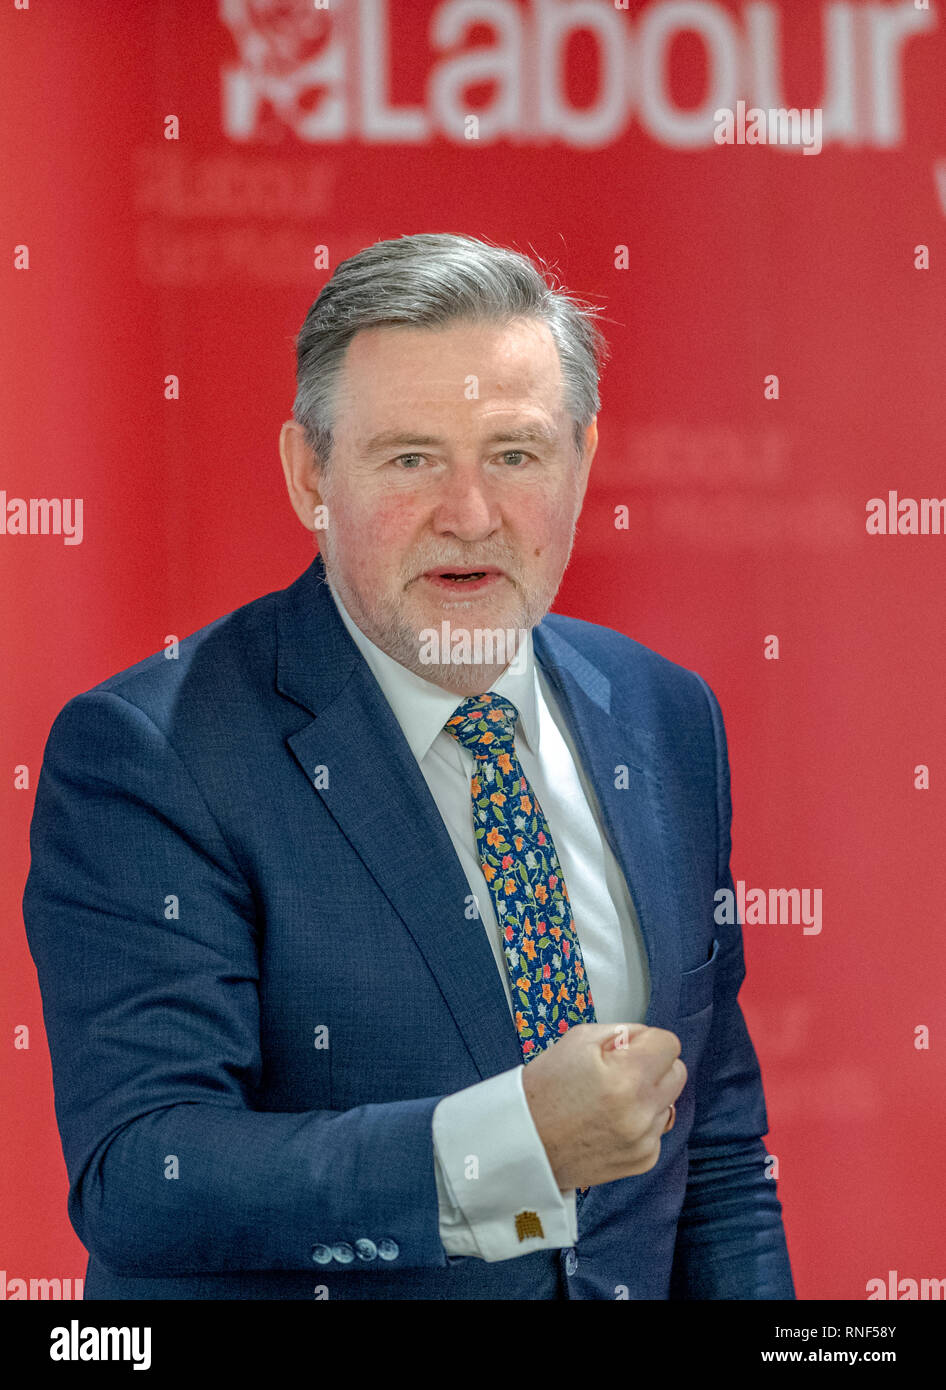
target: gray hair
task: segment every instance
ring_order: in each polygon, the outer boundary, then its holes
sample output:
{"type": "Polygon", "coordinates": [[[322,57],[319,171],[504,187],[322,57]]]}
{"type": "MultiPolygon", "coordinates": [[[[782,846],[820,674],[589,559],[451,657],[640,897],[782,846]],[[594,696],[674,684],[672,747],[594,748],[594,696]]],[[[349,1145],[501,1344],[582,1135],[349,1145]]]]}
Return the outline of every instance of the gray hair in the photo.
{"type": "Polygon", "coordinates": [[[599,409],[598,378],[608,347],[595,321],[598,309],[563,290],[549,270],[521,253],[466,236],[450,234],[417,234],[376,242],[340,263],[310,308],[295,342],[297,361],[297,390],[292,413],[324,475],[333,448],[332,413],[334,389],[349,343],[360,330],[381,325],[438,328],[459,320],[504,323],[523,318],[546,322],[557,348],[562,371],[566,408],[574,423],[577,454],[582,455],[585,430],[599,409]]]}

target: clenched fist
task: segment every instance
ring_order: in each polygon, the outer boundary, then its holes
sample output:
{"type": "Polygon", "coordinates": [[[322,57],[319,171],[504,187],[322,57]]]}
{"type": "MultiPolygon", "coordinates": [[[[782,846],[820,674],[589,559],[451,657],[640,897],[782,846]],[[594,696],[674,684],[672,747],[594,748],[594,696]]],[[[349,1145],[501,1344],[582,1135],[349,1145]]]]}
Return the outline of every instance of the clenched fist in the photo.
{"type": "Polygon", "coordinates": [[[687,1070],[680,1058],[681,1042],[673,1032],[641,1024],[590,1024],[573,1025],[560,1039],[524,1067],[523,1085],[527,1102],[560,1189],[586,1187],[649,1171],[659,1160],[661,1136],[667,1126],[669,1107],[677,1100],[687,1080],[687,1070]]]}

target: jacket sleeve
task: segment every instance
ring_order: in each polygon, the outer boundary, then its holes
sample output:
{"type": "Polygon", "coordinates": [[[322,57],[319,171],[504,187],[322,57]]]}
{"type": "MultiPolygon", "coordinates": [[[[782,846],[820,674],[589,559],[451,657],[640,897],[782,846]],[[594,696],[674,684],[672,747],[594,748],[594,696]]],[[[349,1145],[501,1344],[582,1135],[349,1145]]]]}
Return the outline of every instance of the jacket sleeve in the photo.
{"type": "MultiPolygon", "coordinates": [[[[775,1179],[766,1176],[766,1148],[762,1140],[768,1125],[760,1068],[737,997],[745,975],[741,924],[713,925],[720,943],[711,1028],[694,1084],[696,1111],[688,1146],[689,1176],[678,1228],[670,1291],[671,1299],[752,1300],[794,1299],[795,1295],[775,1179]]],[[[729,767],[725,731],[719,705],[708,685],[699,678],[709,704],[716,746],[718,837],[717,886],[735,893],[730,866],[731,840],[731,803],[729,767]]]]}
{"type": "Polygon", "coordinates": [[[22,903],[28,940],[38,974],[53,1072],[56,1113],[69,1177],[69,1219],[85,1247],[116,1273],[141,1276],[241,1270],[320,1270],[333,1259],[332,1248],[345,1242],[342,1257],[365,1270],[447,1266],[439,1232],[432,1131],[436,1096],[338,1111],[269,1112],[255,1104],[261,1092],[258,922],[253,892],[196,784],[166,736],[141,709],[114,692],[98,688],[72,699],[57,717],[48,739],[31,824],[31,866],[22,903]]]}

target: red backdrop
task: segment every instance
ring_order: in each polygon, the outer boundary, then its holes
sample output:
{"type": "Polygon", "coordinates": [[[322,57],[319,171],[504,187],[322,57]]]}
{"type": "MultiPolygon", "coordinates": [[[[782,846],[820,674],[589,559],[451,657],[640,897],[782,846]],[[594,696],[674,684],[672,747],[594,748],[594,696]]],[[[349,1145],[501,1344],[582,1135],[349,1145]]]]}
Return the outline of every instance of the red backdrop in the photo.
{"type": "Polygon", "coordinates": [[[82,1277],[86,1256],[70,1227],[39,993],[20,918],[33,793],[51,720],[72,695],[256,596],[293,581],[312,551],[286,500],[276,441],[294,394],[293,334],[334,265],[370,241],[423,230],[465,232],[540,253],[572,289],[603,305],[613,354],[602,379],[601,444],[557,610],[618,628],[709,679],[727,717],[734,793],[733,875],[751,887],[822,890],[821,931],[790,922],[746,923],[744,1007],[762,1065],[798,1297],[866,1299],[870,1279],[946,1277],[943,1206],[946,856],[944,852],[946,535],[868,533],[870,498],[936,498],[945,491],[946,26],[933,5],[574,0],[332,0],[331,9],[258,0],[130,0],[106,8],[63,0],[1,12],[0,87],[7,192],[2,207],[4,325],[0,343],[2,629],[3,983],[0,1267],[11,1277],[82,1277]],[[821,149],[717,142],[715,112],[738,103],[808,110],[821,149]],[[82,499],[82,535],[17,529],[17,499],[82,499]]]}

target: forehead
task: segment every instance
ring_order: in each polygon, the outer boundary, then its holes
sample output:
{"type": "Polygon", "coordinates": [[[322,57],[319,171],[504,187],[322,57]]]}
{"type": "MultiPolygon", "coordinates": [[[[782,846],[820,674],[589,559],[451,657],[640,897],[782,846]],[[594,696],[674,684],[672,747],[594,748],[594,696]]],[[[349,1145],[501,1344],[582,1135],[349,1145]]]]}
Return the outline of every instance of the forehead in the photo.
{"type": "Polygon", "coordinates": [[[500,411],[538,411],[556,420],[563,412],[563,382],[558,352],[547,324],[536,320],[519,320],[503,325],[459,321],[434,329],[384,325],[360,331],[350,342],[337,382],[334,425],[354,427],[359,434],[370,431],[392,414],[463,412],[463,418],[500,411]]]}

